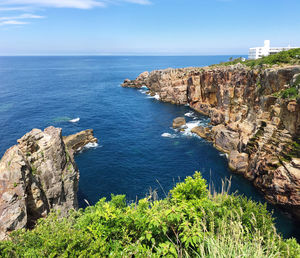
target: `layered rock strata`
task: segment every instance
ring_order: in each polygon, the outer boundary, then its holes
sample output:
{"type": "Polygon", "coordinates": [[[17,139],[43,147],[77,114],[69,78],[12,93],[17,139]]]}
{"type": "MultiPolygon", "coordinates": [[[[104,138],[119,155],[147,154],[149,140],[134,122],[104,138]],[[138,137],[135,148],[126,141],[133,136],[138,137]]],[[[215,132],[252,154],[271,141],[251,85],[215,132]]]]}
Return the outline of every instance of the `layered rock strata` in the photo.
{"type": "Polygon", "coordinates": [[[93,129],[87,129],[75,134],[63,137],[63,140],[69,151],[75,154],[79,152],[88,144],[94,144],[98,142],[97,138],[94,137],[93,129]]]}
{"type": "Polygon", "coordinates": [[[232,169],[242,174],[264,193],[267,200],[274,204],[278,204],[291,209],[296,216],[300,217],[300,101],[293,99],[283,99],[279,93],[284,91],[292,86],[299,90],[299,85],[293,85],[300,79],[300,66],[291,66],[267,68],[258,68],[252,69],[240,64],[232,66],[174,69],[169,69],[143,73],[137,79],[132,81],[128,80],[124,82],[123,87],[134,87],[139,88],[145,85],[153,93],[158,94],[162,101],[177,104],[188,104],[195,110],[210,117],[212,126],[211,133],[206,129],[200,128],[194,130],[198,135],[212,140],[216,148],[229,154],[229,164],[232,169]]]}
{"type": "MultiPolygon", "coordinates": [[[[18,140],[18,144],[13,146],[6,151],[0,162],[0,240],[6,238],[11,231],[22,228],[32,228],[38,219],[47,215],[52,209],[61,211],[61,215],[65,215],[69,210],[78,208],[77,195],[79,176],[79,172],[74,160],[72,147],[69,151],[63,140],[60,128],[56,128],[51,126],[42,131],[38,129],[34,129],[18,140]]],[[[86,139],[82,141],[75,136],[76,141],[70,136],[68,137],[73,141],[66,141],[69,147],[77,146],[80,142],[86,144],[86,139]]],[[[87,131],[87,139],[91,139],[91,132],[87,131]]]]}

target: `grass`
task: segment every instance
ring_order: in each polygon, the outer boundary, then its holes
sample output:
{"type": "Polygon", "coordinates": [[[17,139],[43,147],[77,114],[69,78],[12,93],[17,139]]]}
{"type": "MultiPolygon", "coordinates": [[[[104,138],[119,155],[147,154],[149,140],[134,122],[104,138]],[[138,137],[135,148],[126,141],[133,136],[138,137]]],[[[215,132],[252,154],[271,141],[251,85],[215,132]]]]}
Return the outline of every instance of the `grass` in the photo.
{"type": "Polygon", "coordinates": [[[69,212],[68,218],[61,218],[58,213],[52,213],[45,219],[40,219],[35,229],[31,231],[20,230],[12,233],[9,241],[0,242],[0,257],[165,257],[299,257],[300,248],[295,239],[284,240],[276,231],[272,217],[267,211],[265,205],[259,204],[240,196],[229,195],[225,192],[212,194],[208,191],[205,180],[201,176],[199,172],[192,177],[187,177],[185,181],[177,184],[164,200],[155,200],[151,195],[128,206],[124,195],[112,196],[111,201],[106,201],[104,197],[94,206],[90,206],[83,210],[69,212]]]}

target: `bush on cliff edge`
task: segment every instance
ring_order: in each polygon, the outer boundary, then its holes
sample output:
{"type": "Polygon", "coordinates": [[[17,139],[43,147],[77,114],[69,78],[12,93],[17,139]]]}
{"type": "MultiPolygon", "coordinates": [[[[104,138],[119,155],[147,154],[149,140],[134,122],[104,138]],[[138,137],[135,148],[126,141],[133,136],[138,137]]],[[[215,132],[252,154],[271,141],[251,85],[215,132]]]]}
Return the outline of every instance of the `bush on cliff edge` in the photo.
{"type": "Polygon", "coordinates": [[[128,206],[124,195],[112,196],[111,201],[107,201],[103,198],[95,205],[82,210],[71,212],[68,218],[60,218],[57,214],[53,213],[45,219],[41,219],[35,229],[31,231],[20,230],[11,234],[11,240],[0,243],[0,255],[6,257],[42,257],[46,256],[55,257],[74,257],[105,256],[118,257],[127,256],[143,257],[176,256],[223,257],[297,257],[300,252],[300,247],[294,239],[284,240],[277,234],[271,215],[267,212],[266,207],[240,196],[229,195],[225,193],[211,195],[207,189],[205,181],[197,171],[193,177],[187,177],[184,183],[178,183],[174,189],[170,191],[169,197],[163,200],[152,200],[151,196],[128,206]]]}

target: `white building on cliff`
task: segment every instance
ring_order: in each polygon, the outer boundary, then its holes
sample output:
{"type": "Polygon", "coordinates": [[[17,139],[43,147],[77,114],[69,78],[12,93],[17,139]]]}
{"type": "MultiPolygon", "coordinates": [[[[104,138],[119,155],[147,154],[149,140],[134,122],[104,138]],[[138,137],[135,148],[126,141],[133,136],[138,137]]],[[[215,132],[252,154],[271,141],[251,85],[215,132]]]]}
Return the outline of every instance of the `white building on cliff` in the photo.
{"type": "Polygon", "coordinates": [[[282,51],[287,50],[293,49],[299,47],[291,47],[290,45],[286,47],[270,47],[270,40],[266,40],[264,41],[264,45],[265,46],[261,47],[250,48],[249,51],[248,59],[256,59],[273,54],[275,54],[282,51]]]}

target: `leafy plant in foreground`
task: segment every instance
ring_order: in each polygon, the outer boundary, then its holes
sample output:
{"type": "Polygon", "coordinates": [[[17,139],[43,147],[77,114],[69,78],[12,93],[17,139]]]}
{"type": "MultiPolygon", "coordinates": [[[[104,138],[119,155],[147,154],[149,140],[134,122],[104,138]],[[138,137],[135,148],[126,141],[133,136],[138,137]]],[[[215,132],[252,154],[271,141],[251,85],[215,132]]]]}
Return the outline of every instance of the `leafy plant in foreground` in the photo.
{"type": "Polygon", "coordinates": [[[187,177],[185,181],[176,185],[167,198],[153,201],[150,196],[128,206],[124,195],[112,196],[111,201],[106,201],[104,197],[95,205],[82,210],[70,212],[68,218],[62,218],[56,213],[52,213],[48,218],[39,220],[37,227],[31,231],[20,230],[11,234],[11,241],[0,242],[0,254],[4,257],[93,257],[159,257],[163,256],[176,257],[299,257],[300,247],[294,239],[284,240],[277,234],[271,215],[267,212],[266,207],[240,196],[229,195],[225,193],[211,195],[207,189],[205,181],[197,171],[193,177],[187,177]]]}

